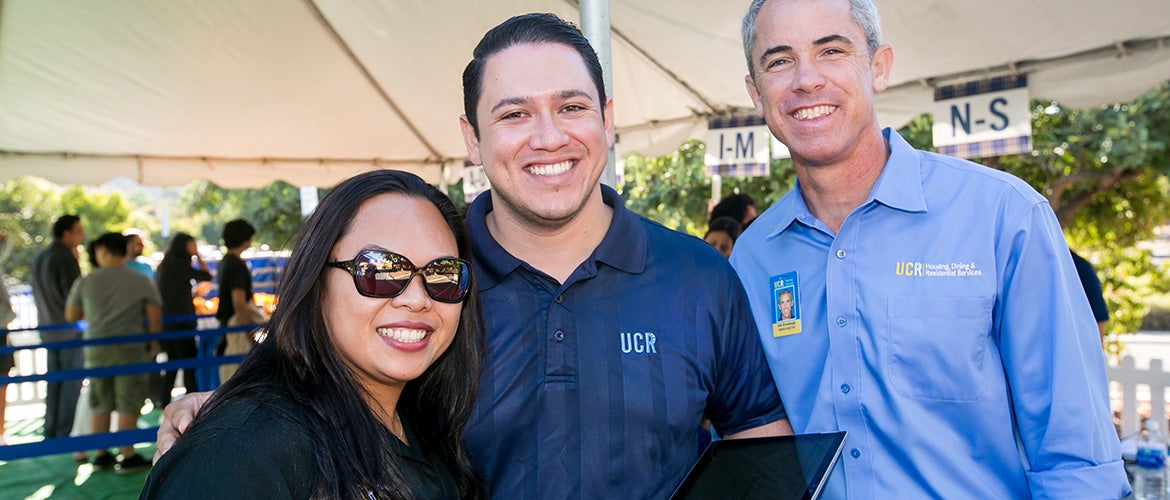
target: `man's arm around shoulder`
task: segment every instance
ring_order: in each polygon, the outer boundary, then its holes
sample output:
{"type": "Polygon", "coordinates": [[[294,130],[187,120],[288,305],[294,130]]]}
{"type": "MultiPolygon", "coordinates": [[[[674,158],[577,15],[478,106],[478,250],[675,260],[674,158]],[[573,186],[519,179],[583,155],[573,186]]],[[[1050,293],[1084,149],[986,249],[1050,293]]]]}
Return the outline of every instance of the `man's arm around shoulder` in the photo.
{"type": "Polygon", "coordinates": [[[156,451],[152,462],[156,463],[164,454],[171,449],[179,437],[186,431],[197,414],[213,393],[210,391],[189,394],[174,401],[166,406],[160,420],[156,438],[156,451]]]}
{"type": "Polygon", "coordinates": [[[732,434],[724,436],[725,439],[732,439],[773,436],[790,435],[795,434],[787,418],[783,418],[763,425],[732,434]]]}

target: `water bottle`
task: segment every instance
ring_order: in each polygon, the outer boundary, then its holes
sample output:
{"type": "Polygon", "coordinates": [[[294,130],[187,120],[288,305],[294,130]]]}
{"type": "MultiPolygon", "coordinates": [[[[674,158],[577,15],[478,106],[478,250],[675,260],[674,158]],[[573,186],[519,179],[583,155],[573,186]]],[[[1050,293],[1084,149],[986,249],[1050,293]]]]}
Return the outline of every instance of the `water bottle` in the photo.
{"type": "Polygon", "coordinates": [[[1138,500],[1166,500],[1166,444],[1159,433],[1159,426],[1157,421],[1147,419],[1144,429],[1141,433],[1137,444],[1136,463],[1137,467],[1134,476],[1134,497],[1138,500]]]}

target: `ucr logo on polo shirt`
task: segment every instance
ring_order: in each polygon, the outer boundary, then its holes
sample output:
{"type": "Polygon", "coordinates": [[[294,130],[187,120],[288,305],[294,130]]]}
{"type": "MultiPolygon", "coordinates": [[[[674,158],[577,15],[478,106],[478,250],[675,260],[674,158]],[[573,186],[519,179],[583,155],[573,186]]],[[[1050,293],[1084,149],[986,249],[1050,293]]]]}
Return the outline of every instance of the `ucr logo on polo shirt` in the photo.
{"type": "Polygon", "coordinates": [[[650,332],[621,332],[620,335],[622,352],[626,354],[634,353],[643,354],[657,354],[656,345],[656,336],[650,332]]]}

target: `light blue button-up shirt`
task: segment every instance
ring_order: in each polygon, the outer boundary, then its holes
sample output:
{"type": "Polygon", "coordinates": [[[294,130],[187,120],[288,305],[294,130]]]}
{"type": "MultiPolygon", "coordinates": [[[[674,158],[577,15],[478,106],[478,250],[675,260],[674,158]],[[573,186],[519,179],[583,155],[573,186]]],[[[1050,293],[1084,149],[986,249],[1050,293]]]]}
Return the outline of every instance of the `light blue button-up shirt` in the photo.
{"type": "Polygon", "coordinates": [[[827,490],[827,498],[1120,498],[1129,490],[1109,409],[1105,369],[1096,326],[1056,219],[1046,200],[1020,179],[964,160],[913,150],[895,131],[884,130],[892,152],[867,201],[846,218],[837,235],[809,212],[797,186],[757,219],[737,241],[731,260],[746,287],[768,359],[791,423],[797,433],[848,431],[844,452],[827,490]],[[780,290],[794,292],[794,319],[781,319],[780,290]]]}

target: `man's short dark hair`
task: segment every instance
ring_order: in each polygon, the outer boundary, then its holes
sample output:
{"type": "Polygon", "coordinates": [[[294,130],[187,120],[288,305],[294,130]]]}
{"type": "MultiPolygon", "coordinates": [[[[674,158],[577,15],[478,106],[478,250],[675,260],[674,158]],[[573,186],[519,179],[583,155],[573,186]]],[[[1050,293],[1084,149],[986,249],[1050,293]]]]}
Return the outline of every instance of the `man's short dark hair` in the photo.
{"type": "Polygon", "coordinates": [[[226,223],[223,230],[222,237],[225,246],[230,249],[240,246],[252,238],[256,231],[252,225],[243,219],[237,219],[226,223]]]}
{"type": "Polygon", "coordinates": [[[726,196],[713,208],[709,216],[709,220],[714,220],[721,217],[730,217],[742,223],[749,222],[744,220],[747,215],[749,207],[755,207],[757,202],[749,195],[741,193],[726,196]]]}
{"type": "Polygon", "coordinates": [[[514,45],[552,43],[563,44],[576,50],[581,57],[596,87],[600,101],[599,105],[604,106],[606,98],[602,68],[597,55],[590,43],[576,26],[550,13],[531,13],[513,17],[488,31],[483,37],[473,51],[473,58],[463,72],[464,112],[478,139],[479,136],[476,109],[482,93],[482,80],[484,68],[489,57],[514,45]]]}
{"type": "Polygon", "coordinates": [[[60,240],[66,232],[70,231],[80,220],[79,216],[71,214],[67,214],[59,217],[53,224],[52,232],[54,240],[60,240]]]}
{"type": "Polygon", "coordinates": [[[96,263],[96,250],[99,248],[104,248],[112,255],[116,257],[125,257],[127,250],[127,245],[128,241],[127,237],[119,233],[109,232],[102,235],[90,243],[87,248],[91,251],[91,263],[96,263]]]}

